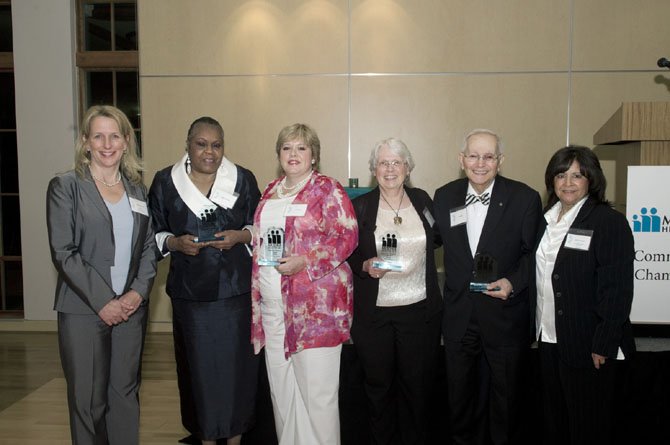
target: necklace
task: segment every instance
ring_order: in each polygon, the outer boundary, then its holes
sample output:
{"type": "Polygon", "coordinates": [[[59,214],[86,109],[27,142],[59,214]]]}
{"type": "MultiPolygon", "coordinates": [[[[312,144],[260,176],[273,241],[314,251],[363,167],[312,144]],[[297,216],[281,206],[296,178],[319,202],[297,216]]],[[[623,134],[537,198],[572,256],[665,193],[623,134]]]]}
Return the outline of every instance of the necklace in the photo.
{"type": "Polygon", "coordinates": [[[108,183],[101,178],[100,178],[96,176],[91,172],[91,176],[97,181],[110,188],[116,186],[121,180],[121,176],[120,172],[117,171],[117,176],[116,180],[112,183],[108,183]]]}
{"type": "Polygon", "coordinates": [[[404,187],[403,187],[401,199],[397,210],[395,210],[384,196],[384,195],[380,190],[380,195],[389,207],[395,214],[395,216],[393,220],[395,225],[399,225],[402,224],[402,217],[399,216],[399,212],[403,201],[405,192],[404,191],[404,187]]]}
{"type": "Polygon", "coordinates": [[[277,196],[282,199],[291,196],[299,191],[307,182],[311,176],[311,174],[292,186],[286,186],[286,177],[283,178],[279,185],[277,189],[277,196]]]}

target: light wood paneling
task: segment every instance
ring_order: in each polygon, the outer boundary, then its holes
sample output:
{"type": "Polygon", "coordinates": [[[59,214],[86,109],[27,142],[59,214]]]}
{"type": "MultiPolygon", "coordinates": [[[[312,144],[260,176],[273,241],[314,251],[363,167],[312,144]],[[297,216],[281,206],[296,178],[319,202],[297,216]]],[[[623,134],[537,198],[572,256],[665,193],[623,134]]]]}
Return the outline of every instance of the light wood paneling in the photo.
{"type": "Polygon", "coordinates": [[[179,0],[143,0],[138,3],[139,42],[142,74],[147,75],[185,75],[295,73],[326,73],[345,72],[347,68],[347,0],[328,1],[322,0],[306,1],[292,0],[273,1],[217,0],[200,0],[196,3],[179,0]]]}
{"type": "Polygon", "coordinates": [[[284,126],[298,122],[310,124],[318,132],[321,142],[321,171],[343,182],[347,181],[347,89],[346,78],[325,76],[313,77],[276,77],[141,78],[144,159],[147,167],[146,179],[149,183],[156,171],[172,164],[184,154],[187,129],[193,120],[204,115],[212,116],[222,124],[225,134],[225,153],[232,161],[252,170],[258,181],[261,192],[269,181],[277,177],[278,167],[275,145],[277,135],[284,126]]]}
{"type": "MultiPolygon", "coordinates": [[[[593,136],[621,105],[622,102],[643,102],[666,101],[670,100],[670,88],[663,83],[658,81],[657,75],[653,73],[574,73],[572,80],[572,103],[570,129],[570,138],[571,142],[589,146],[593,145],[593,136]]],[[[670,79],[670,75],[665,77],[670,79]]]]}
{"type": "Polygon", "coordinates": [[[502,75],[498,76],[400,77],[355,79],[353,88],[352,123],[352,162],[354,174],[360,177],[360,185],[365,185],[370,177],[367,161],[374,142],[393,135],[404,140],[414,157],[417,166],[412,174],[412,182],[432,194],[436,188],[458,177],[460,172],[457,155],[461,148],[464,135],[474,128],[489,128],[499,133],[503,140],[505,159],[500,171],[506,176],[525,182],[540,192],[544,191],[543,172],[549,158],[556,148],[565,144],[564,128],[566,124],[565,103],[567,80],[563,75],[502,75]],[[403,91],[401,95],[393,93],[403,91]]]}
{"type": "MultiPolygon", "coordinates": [[[[670,2],[666,0],[646,0],[642,1],[618,0],[575,0],[574,37],[574,53],[573,62],[575,70],[613,70],[640,69],[659,70],[655,62],[662,56],[668,57],[670,35],[668,31],[668,17],[670,17],[670,2]]],[[[615,97],[618,91],[614,90],[610,93],[615,97]]]]}
{"type": "Polygon", "coordinates": [[[511,0],[500,2],[481,0],[353,0],[352,5],[352,72],[447,72],[451,71],[488,72],[567,69],[569,57],[570,2],[546,0],[511,0]]]}

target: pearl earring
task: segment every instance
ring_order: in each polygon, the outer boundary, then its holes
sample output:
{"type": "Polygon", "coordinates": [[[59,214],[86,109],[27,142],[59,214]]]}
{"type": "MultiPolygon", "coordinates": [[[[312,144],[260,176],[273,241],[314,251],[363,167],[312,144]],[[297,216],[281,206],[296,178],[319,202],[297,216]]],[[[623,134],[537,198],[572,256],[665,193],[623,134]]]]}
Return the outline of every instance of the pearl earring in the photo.
{"type": "Polygon", "coordinates": [[[192,169],[191,168],[191,164],[190,155],[187,155],[186,164],[186,171],[189,176],[190,174],[192,169]]]}

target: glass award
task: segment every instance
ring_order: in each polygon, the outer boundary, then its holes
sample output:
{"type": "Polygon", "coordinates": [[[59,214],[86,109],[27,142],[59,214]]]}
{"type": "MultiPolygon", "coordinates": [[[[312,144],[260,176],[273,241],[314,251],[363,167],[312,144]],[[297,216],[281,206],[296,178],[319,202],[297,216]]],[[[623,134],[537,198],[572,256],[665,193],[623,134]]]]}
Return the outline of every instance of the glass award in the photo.
{"type": "Polygon", "coordinates": [[[379,255],[382,261],[373,261],[372,266],[376,268],[399,272],[403,270],[402,260],[400,258],[400,254],[399,237],[394,233],[388,233],[382,237],[381,250],[379,255]]]}
{"type": "Polygon", "coordinates": [[[217,217],[215,213],[215,207],[211,208],[206,208],[202,210],[198,216],[197,221],[198,232],[196,238],[194,238],[194,242],[204,242],[224,239],[221,237],[216,237],[215,234],[220,231],[217,217]]]}
{"type": "Polygon", "coordinates": [[[279,259],[284,257],[284,232],[283,228],[272,227],[268,228],[261,241],[262,245],[261,250],[261,254],[257,263],[261,266],[276,266],[280,264],[279,259]]]}
{"type": "Polygon", "coordinates": [[[488,283],[498,280],[497,273],[497,260],[492,256],[488,254],[477,254],[474,259],[474,279],[470,282],[469,289],[472,292],[484,292],[488,290],[500,290],[499,286],[492,289],[487,289],[488,283]]]}

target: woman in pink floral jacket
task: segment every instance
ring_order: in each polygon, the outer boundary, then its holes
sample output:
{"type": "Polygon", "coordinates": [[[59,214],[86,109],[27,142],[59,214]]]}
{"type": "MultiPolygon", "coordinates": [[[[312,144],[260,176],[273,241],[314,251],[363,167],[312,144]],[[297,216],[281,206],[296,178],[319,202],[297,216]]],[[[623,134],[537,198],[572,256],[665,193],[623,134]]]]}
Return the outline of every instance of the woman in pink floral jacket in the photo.
{"type": "Polygon", "coordinates": [[[357,246],[358,236],[355,214],[351,202],[338,181],[317,172],[320,152],[320,142],[315,132],[305,124],[294,124],[283,129],[278,136],[276,151],[284,176],[270,183],[263,194],[254,218],[254,244],[252,278],[252,342],[257,353],[265,346],[265,354],[279,444],[340,444],[338,397],[341,344],[349,338],[353,307],[352,273],[346,260],[357,246]],[[283,255],[273,256],[272,251],[280,248],[283,242],[283,255]]]}

